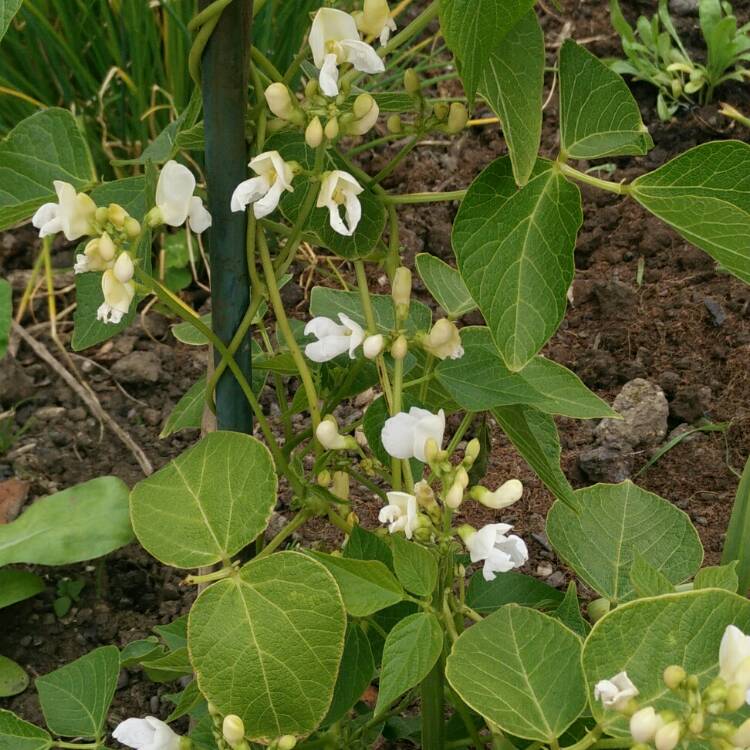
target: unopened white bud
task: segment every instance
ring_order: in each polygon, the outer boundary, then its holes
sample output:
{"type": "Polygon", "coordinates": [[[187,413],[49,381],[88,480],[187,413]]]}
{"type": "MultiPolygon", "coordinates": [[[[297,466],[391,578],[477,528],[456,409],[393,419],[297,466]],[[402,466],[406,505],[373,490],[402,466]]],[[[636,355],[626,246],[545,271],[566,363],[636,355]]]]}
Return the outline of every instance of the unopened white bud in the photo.
{"type": "Polygon", "coordinates": [[[408,309],[410,303],[412,286],[412,276],[411,272],[407,267],[401,266],[395,271],[392,287],[392,297],[393,301],[396,306],[404,306],[408,309]]]}
{"type": "Polygon", "coordinates": [[[297,739],[292,735],[286,735],[279,738],[277,746],[279,750],[293,750],[297,743],[297,739]]]}
{"type": "Polygon", "coordinates": [[[460,482],[454,482],[445,497],[445,505],[454,510],[461,506],[463,499],[464,489],[460,482]]]}
{"type": "Polygon", "coordinates": [[[350,483],[349,474],[342,471],[336,471],[333,475],[332,493],[343,500],[349,500],[350,483]]]}
{"type": "Polygon", "coordinates": [[[366,337],[363,343],[363,353],[366,358],[371,360],[376,358],[383,352],[385,344],[384,338],[382,334],[376,334],[366,337]]]}
{"type": "Polygon", "coordinates": [[[467,488],[470,480],[466,469],[461,465],[456,472],[455,482],[458,483],[465,489],[467,488]]]}
{"type": "Polygon", "coordinates": [[[511,479],[502,484],[499,488],[492,492],[483,487],[478,485],[472,488],[471,493],[471,497],[486,507],[498,510],[508,507],[521,499],[523,492],[523,485],[518,479],[511,479]]]}
{"type": "Polygon", "coordinates": [[[750,719],[746,719],[732,736],[730,740],[735,747],[744,748],[750,747],[750,719]]]}
{"type": "Polygon", "coordinates": [[[394,360],[399,361],[403,360],[406,356],[408,352],[408,344],[405,336],[401,335],[394,342],[391,347],[391,355],[394,360]]]}
{"type": "Polygon", "coordinates": [[[128,282],[133,278],[134,272],[134,265],[130,255],[126,252],[122,252],[113,266],[113,272],[116,279],[123,284],[128,282]]]}
{"type": "Polygon", "coordinates": [[[462,358],[464,351],[461,342],[460,333],[456,325],[445,317],[437,321],[433,326],[429,334],[422,339],[422,346],[429,353],[442,360],[448,358],[455,359],[462,358]]]}
{"type": "Polygon", "coordinates": [[[339,131],[339,124],[338,119],[334,117],[328,120],[325,126],[324,132],[327,139],[330,140],[334,140],[338,137],[339,131]]]}
{"type": "Polygon", "coordinates": [[[461,102],[453,102],[450,107],[448,118],[447,128],[446,129],[449,134],[456,134],[465,128],[469,118],[467,109],[461,102]]]}
{"type": "Polygon", "coordinates": [[[322,143],[324,135],[323,128],[320,119],[316,116],[308,125],[305,132],[305,140],[307,145],[311,148],[317,148],[322,143]]]}
{"type": "Polygon", "coordinates": [[[663,721],[653,708],[650,706],[639,710],[631,717],[629,726],[631,734],[634,740],[639,743],[647,743],[651,742],[657,732],[663,725],[663,721]]]}
{"type": "Polygon", "coordinates": [[[289,90],[285,84],[277,82],[267,87],[264,93],[267,104],[271,112],[276,116],[284,120],[290,120],[295,109],[289,90]]]}
{"type": "Polygon", "coordinates": [[[316,437],[325,450],[346,450],[352,447],[353,439],[342,435],[339,432],[338,426],[335,420],[332,416],[328,416],[321,421],[316,430],[316,437]]]}
{"type": "Polygon", "coordinates": [[[236,748],[244,741],[245,729],[244,723],[240,717],[236,715],[230,714],[224,718],[222,726],[222,733],[225,740],[232,748],[236,748]]]}
{"type": "Polygon", "coordinates": [[[656,750],[674,750],[680,740],[681,732],[681,726],[680,722],[675,720],[668,723],[656,731],[654,739],[656,750]]]}

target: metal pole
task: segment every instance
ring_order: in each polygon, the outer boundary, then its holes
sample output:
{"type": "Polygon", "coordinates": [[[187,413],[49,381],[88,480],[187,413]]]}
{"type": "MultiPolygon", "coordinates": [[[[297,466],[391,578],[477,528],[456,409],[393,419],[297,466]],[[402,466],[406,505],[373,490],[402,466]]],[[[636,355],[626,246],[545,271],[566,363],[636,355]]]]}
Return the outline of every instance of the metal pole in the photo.
{"type": "MultiPolygon", "coordinates": [[[[252,0],[233,0],[225,9],[209,40],[203,55],[201,67],[205,137],[205,161],[209,208],[213,221],[208,237],[212,274],[212,328],[225,345],[230,342],[250,302],[250,284],[245,250],[247,218],[245,213],[231,213],[230,198],[235,187],[246,178],[247,148],[245,134],[245,119],[247,107],[250,40],[252,21],[252,0]]],[[[218,382],[216,391],[217,429],[250,433],[252,429],[252,415],[239,384],[227,368],[218,382]]],[[[235,354],[236,361],[249,382],[251,375],[250,337],[249,333],[235,354]]],[[[210,4],[210,0],[199,0],[201,10],[210,4]]],[[[218,363],[221,357],[216,352],[213,359],[218,363]]]]}

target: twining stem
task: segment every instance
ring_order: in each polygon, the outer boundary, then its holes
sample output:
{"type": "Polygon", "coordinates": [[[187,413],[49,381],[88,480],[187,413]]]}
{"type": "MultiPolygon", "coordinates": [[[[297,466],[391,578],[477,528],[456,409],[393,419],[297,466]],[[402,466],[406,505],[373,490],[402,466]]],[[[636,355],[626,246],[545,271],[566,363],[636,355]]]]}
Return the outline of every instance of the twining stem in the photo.
{"type": "Polygon", "coordinates": [[[359,294],[368,330],[368,334],[372,335],[377,333],[377,327],[369,291],[365,267],[362,260],[355,260],[354,264],[359,294]]]}
{"type": "Polygon", "coordinates": [[[390,175],[409,153],[413,150],[417,143],[421,134],[416,134],[405,144],[401,148],[393,158],[372,178],[372,182],[377,183],[381,182],[390,175]]]}
{"type": "Polygon", "coordinates": [[[423,192],[400,194],[389,194],[381,197],[382,201],[387,204],[405,205],[406,204],[418,204],[445,201],[463,200],[467,192],[467,189],[443,192],[423,192]]]}
{"type": "Polygon", "coordinates": [[[267,556],[277,549],[281,544],[312,517],[313,513],[309,509],[304,509],[299,511],[289,523],[280,531],[276,535],[263,549],[256,557],[256,559],[267,556]]]}
{"type": "Polygon", "coordinates": [[[625,195],[629,194],[631,191],[630,185],[623,183],[617,183],[597,178],[576,169],[563,162],[558,160],[556,164],[561,173],[578,181],[598,188],[606,191],[618,194],[625,195]]]}
{"type": "Polygon", "coordinates": [[[259,228],[257,232],[256,242],[266,282],[269,298],[276,320],[277,325],[291,354],[300,376],[308,401],[308,406],[311,416],[313,431],[317,430],[321,418],[318,406],[318,396],[309,367],[295,338],[285,311],[276,280],[275,274],[264,231],[259,228]]]}

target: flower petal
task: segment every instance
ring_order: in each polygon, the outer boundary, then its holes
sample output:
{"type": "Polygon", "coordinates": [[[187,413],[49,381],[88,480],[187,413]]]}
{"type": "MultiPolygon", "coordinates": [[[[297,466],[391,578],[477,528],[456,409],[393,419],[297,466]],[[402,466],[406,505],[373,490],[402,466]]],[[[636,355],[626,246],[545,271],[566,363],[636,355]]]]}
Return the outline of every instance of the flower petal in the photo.
{"type": "Polygon", "coordinates": [[[129,747],[138,749],[143,748],[150,744],[154,737],[155,731],[153,727],[145,719],[133,718],[129,718],[118,725],[112,733],[113,738],[119,742],[129,747]]]}
{"type": "Polygon", "coordinates": [[[188,220],[190,229],[197,234],[201,234],[212,225],[212,219],[211,215],[204,205],[200,197],[192,196],[189,202],[189,211],[188,220]]]}
{"type": "Polygon", "coordinates": [[[170,160],[165,164],[160,173],[156,191],[156,205],[160,208],[164,222],[171,226],[181,226],[186,221],[190,208],[190,199],[193,195],[196,184],[195,177],[189,169],[173,160],[170,160]]]}
{"type": "Polygon", "coordinates": [[[320,67],[319,80],[319,85],[322,92],[327,96],[333,97],[338,95],[339,91],[338,86],[338,66],[336,54],[331,53],[325,56],[320,67]]]}
{"type": "Polygon", "coordinates": [[[413,447],[414,439],[415,419],[407,413],[401,412],[386,420],[381,432],[381,441],[386,452],[394,458],[405,459],[414,457],[413,447]]]}
{"type": "Polygon", "coordinates": [[[255,202],[254,207],[254,214],[257,220],[272,213],[278,206],[282,194],[284,190],[284,185],[281,180],[277,179],[264,196],[255,202]]]}
{"type": "Polygon", "coordinates": [[[32,224],[36,229],[41,229],[56,217],[58,212],[58,204],[49,202],[42,205],[35,213],[32,218],[32,224]]]}
{"type": "Polygon", "coordinates": [[[338,324],[329,318],[323,316],[319,316],[311,319],[306,325],[304,329],[305,336],[313,335],[318,339],[330,336],[342,336],[346,334],[346,328],[338,324]]]}
{"type": "Polygon", "coordinates": [[[305,354],[310,360],[320,363],[327,362],[346,352],[349,348],[349,343],[350,337],[348,336],[327,336],[322,338],[318,341],[306,345],[305,354]]]}
{"type": "Polygon", "coordinates": [[[385,71],[384,63],[372,46],[364,42],[351,39],[341,41],[341,46],[344,51],[346,61],[352,64],[355,69],[362,72],[371,74],[385,71]]]}
{"type": "Polygon", "coordinates": [[[263,197],[269,189],[270,185],[267,177],[262,175],[260,176],[248,179],[238,184],[232,195],[230,204],[232,212],[244,211],[247,205],[256,201],[263,197]]]}

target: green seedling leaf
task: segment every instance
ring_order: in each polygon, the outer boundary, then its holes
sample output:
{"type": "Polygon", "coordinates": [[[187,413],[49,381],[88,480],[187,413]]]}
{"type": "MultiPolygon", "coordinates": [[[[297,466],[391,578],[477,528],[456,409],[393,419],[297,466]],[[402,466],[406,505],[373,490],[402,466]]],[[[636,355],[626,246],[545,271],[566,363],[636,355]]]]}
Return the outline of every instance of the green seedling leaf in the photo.
{"type": "Polygon", "coordinates": [[[747,283],[750,283],[750,173],[750,145],[737,141],[723,141],[702,144],[687,151],[656,170],[637,178],[631,185],[631,196],[648,210],[674,228],[687,240],[706,252],[728,271],[747,283]]]}
{"type": "MultiPolygon", "coordinates": [[[[23,668],[15,662],[8,658],[0,655],[0,698],[5,698],[13,696],[22,692],[28,687],[29,681],[29,677],[23,668]]],[[[2,717],[0,717],[0,748],[2,748],[2,717]]]]}
{"type": "Polygon", "coordinates": [[[336,580],[347,610],[353,617],[365,617],[401,601],[406,594],[398,581],[386,566],[378,561],[366,561],[334,556],[318,552],[310,552],[311,556],[326,567],[336,580]]]}
{"type": "Polygon", "coordinates": [[[65,565],[102,556],[131,542],[133,534],[128,513],[128,488],[120,479],[115,477],[101,477],[37,500],[19,518],[9,524],[0,525],[0,565],[23,563],[46,565],[65,565]]]}
{"type": "Polygon", "coordinates": [[[150,680],[157,682],[170,682],[184,676],[191,674],[192,670],[186,646],[162,655],[157,653],[143,658],[140,663],[150,680]]]}
{"type": "Polygon", "coordinates": [[[521,370],[541,348],[557,329],[566,310],[566,295],[574,273],[573,254],[577,232],[582,222],[580,193],[577,187],[565,180],[550,161],[538,160],[526,185],[518,191],[515,183],[510,158],[502,157],[488,166],[470,186],[454,222],[452,240],[460,272],[473,298],[477,303],[506,366],[513,371],[521,370]]]}
{"type": "Polygon", "coordinates": [[[581,46],[571,40],[565,40],[560,51],[560,113],[562,150],[566,156],[576,159],[588,159],[624,155],[643,155],[653,147],[653,142],[642,120],[638,106],[629,89],[621,77],[581,46]]]}
{"type": "Polygon", "coordinates": [[[9,340],[12,316],[12,290],[9,282],[4,279],[0,278],[0,360],[4,357],[7,350],[9,340]]]}
{"type": "Polygon", "coordinates": [[[113,646],[106,646],[94,650],[73,662],[35,680],[42,710],[48,727],[54,734],[62,736],[100,739],[103,735],[107,713],[115,691],[120,668],[120,657],[118,649],[113,646]]]}
{"type": "Polygon", "coordinates": [[[0,609],[32,597],[44,590],[45,584],[41,577],[28,571],[18,569],[2,568],[0,572],[0,609]]]}
{"type": "Polygon", "coordinates": [[[346,615],[336,582],[323,565],[306,555],[286,551],[250,562],[233,577],[218,582],[201,593],[190,612],[188,629],[190,656],[201,692],[224,714],[237,714],[243,719],[249,739],[267,744],[274,738],[287,734],[306,735],[319,725],[330,707],[344,645],[346,615]]]}
{"type": "Polygon", "coordinates": [[[422,682],[432,669],[442,653],[443,643],[443,629],[434,614],[426,612],[419,612],[403,619],[389,631],[383,651],[378,698],[375,710],[375,715],[386,708],[404,693],[422,682]]]}
{"type": "Polygon", "coordinates": [[[578,718],[586,704],[586,687],[580,663],[582,643],[573,632],[556,620],[535,610],[515,605],[506,605],[479,623],[466,630],[455,643],[446,665],[446,676],[452,687],[469,706],[510,734],[547,743],[557,738],[578,718]]]}
{"type": "Polygon", "coordinates": [[[42,728],[23,720],[11,712],[0,708],[0,750],[49,750],[53,744],[51,735],[42,728]]]}
{"type": "Polygon", "coordinates": [[[721,561],[725,565],[737,560],[738,592],[744,595],[750,586],[750,549],[747,543],[750,533],[750,457],[748,457],[735,496],[734,504],[722,553],[721,561]]]}
{"type": "Polygon", "coordinates": [[[485,580],[480,570],[471,577],[466,595],[466,602],[469,607],[482,614],[494,612],[504,605],[512,603],[544,610],[553,610],[563,602],[563,593],[531,576],[515,572],[499,573],[492,582],[485,580]]]}
{"type": "Polygon", "coordinates": [[[416,256],[416,269],[428,290],[447,314],[453,318],[458,318],[476,309],[476,305],[457,270],[435,256],[428,253],[421,253],[416,256]]]}
{"type": "Polygon", "coordinates": [[[276,501],[277,480],[271,454],[261,442],[250,436],[232,432],[216,432],[210,434],[159,471],[135,485],[131,493],[131,515],[136,536],[149,553],[166,564],[181,568],[205,566],[230,558],[259,535],[266,527],[276,501]]]}
{"type": "MultiPolygon", "coordinates": [[[[0,230],[8,228],[17,223],[30,217],[43,203],[57,200],[53,184],[57,180],[69,182],[79,191],[89,189],[96,181],[92,159],[85,139],[73,115],[67,110],[52,107],[38,112],[23,120],[10,131],[4,140],[0,142],[0,230]]],[[[4,31],[3,26],[4,18],[9,23],[8,0],[0,0],[0,32],[4,31]]]]}
{"type": "Polygon", "coordinates": [[[200,428],[205,405],[206,387],[206,377],[204,375],[185,393],[175,406],[167,419],[159,437],[164,438],[183,429],[200,428]]]}
{"type": "Polygon", "coordinates": [[[500,120],[512,165],[516,183],[520,186],[526,185],[536,163],[540,143],[542,119],[542,101],[545,59],[544,38],[535,11],[531,10],[511,29],[501,44],[490,53],[479,81],[479,92],[486,100],[500,120]]]}
{"type": "Polygon", "coordinates": [[[637,555],[674,585],[693,577],[702,562],[703,551],[698,535],[686,514],[667,501],[638,487],[629,481],[614,485],[598,484],[575,492],[579,504],[577,513],[560,502],[555,503],[547,516],[547,536],[557,552],[590,587],[613,602],[627,601],[636,595],[630,579],[630,570],[637,555]]]}
{"type": "Polygon", "coordinates": [[[393,535],[392,540],[393,556],[396,575],[403,586],[409,591],[417,596],[426,597],[430,596],[433,592],[437,583],[438,573],[437,562],[434,555],[426,548],[399,535],[393,535]]]}

